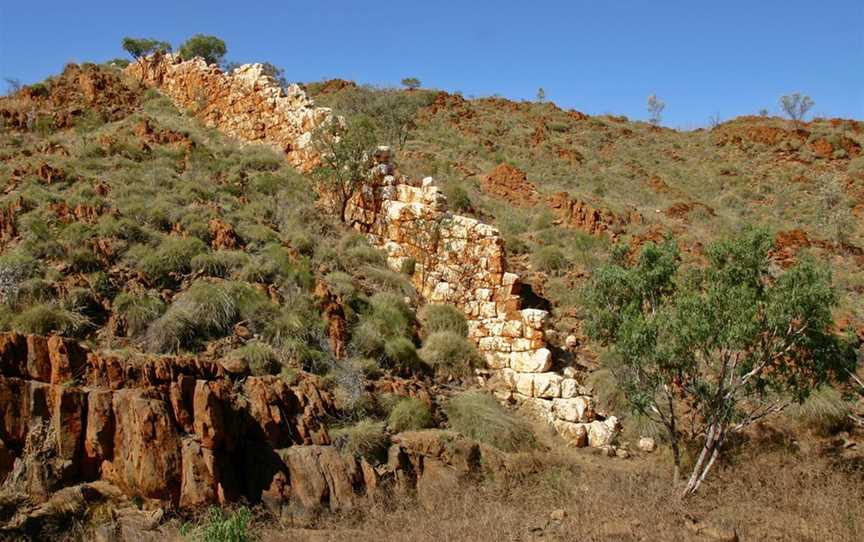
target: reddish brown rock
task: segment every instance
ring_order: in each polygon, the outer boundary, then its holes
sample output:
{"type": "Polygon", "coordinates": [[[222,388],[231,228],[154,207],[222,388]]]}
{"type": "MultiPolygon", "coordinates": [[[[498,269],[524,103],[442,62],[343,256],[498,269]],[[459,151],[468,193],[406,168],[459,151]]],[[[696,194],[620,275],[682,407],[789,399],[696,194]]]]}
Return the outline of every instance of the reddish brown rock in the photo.
{"type": "Polygon", "coordinates": [[[29,378],[42,382],[50,382],[52,370],[51,361],[49,356],[48,341],[46,337],[31,335],[27,337],[27,373],[29,378]]]}
{"type": "Polygon", "coordinates": [[[148,397],[145,391],[136,389],[124,389],[114,393],[112,403],[116,426],[114,442],[114,454],[109,477],[129,494],[172,501],[176,502],[179,496],[182,466],[179,436],[173,424],[169,406],[165,401],[148,397]]]}
{"type": "Polygon", "coordinates": [[[51,383],[56,384],[62,384],[83,376],[83,370],[86,363],[86,352],[81,348],[77,342],[56,336],[48,338],[47,345],[49,358],[51,366],[51,383]]]}
{"type": "Polygon", "coordinates": [[[69,386],[54,386],[54,405],[52,417],[52,423],[57,441],[57,451],[58,457],[73,464],[77,467],[80,463],[80,455],[84,439],[86,419],[86,394],[80,388],[69,386]]]}
{"type": "Polygon", "coordinates": [[[223,418],[223,408],[222,403],[212,390],[209,382],[200,380],[195,383],[193,404],[194,420],[194,432],[199,439],[203,448],[214,449],[221,446],[225,440],[225,422],[223,418]]]}
{"type": "Polygon", "coordinates": [[[211,236],[211,246],[216,250],[226,250],[235,249],[240,245],[234,229],[231,225],[217,218],[214,218],[209,221],[209,228],[211,236]]]}
{"type": "Polygon", "coordinates": [[[113,395],[111,390],[90,390],[87,399],[87,412],[86,431],[84,439],[84,455],[82,468],[87,479],[98,479],[103,461],[111,461],[113,457],[114,435],[115,429],[112,400],[113,395]]]}
{"type": "Polygon", "coordinates": [[[326,504],[334,511],[350,509],[354,505],[356,498],[354,487],[360,473],[355,459],[343,457],[333,446],[295,446],[278,452],[290,471],[290,477],[292,504],[302,517],[317,513],[326,504]]]}
{"type": "Polygon", "coordinates": [[[202,447],[198,442],[190,439],[184,439],[182,443],[182,478],[179,501],[180,507],[195,507],[217,502],[218,498],[217,485],[214,475],[214,459],[212,451],[202,447]]]}
{"type": "Polygon", "coordinates": [[[489,172],[481,181],[481,189],[488,194],[505,200],[512,205],[519,207],[530,207],[536,205],[538,201],[538,196],[535,186],[527,180],[526,172],[506,163],[502,163],[489,172]]]}

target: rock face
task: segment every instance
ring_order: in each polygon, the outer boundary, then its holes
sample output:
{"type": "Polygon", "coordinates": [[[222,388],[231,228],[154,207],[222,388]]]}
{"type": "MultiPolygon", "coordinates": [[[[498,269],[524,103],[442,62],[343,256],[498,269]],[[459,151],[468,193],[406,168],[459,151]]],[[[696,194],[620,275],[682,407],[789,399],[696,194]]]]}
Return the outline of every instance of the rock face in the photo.
{"type": "Polygon", "coordinates": [[[203,123],[244,141],[264,143],[284,153],[291,164],[303,170],[308,170],[319,162],[311,144],[312,131],[331,118],[330,108],[315,107],[312,101],[298,85],[293,84],[284,89],[271,77],[265,74],[261,64],[246,64],[227,74],[214,65],[207,65],[201,58],[185,61],[172,55],[157,54],[130,64],[124,72],[147,84],[157,87],[179,107],[190,110],[203,123]]]}
{"type": "MultiPolygon", "coordinates": [[[[125,496],[159,500],[182,508],[239,500],[261,502],[286,519],[303,522],[326,510],[349,510],[362,497],[386,486],[391,490],[422,495],[482,476],[480,445],[461,436],[441,431],[406,432],[393,439],[387,461],[376,465],[340,452],[332,445],[323,421],[337,414],[333,398],[313,375],[304,374],[291,386],[277,377],[252,377],[229,374],[217,363],[179,356],[125,361],[91,352],[71,340],[5,333],[0,334],[0,490],[27,497],[29,504],[49,503],[64,492],[79,492],[99,483],[125,496]]],[[[408,381],[393,380],[390,391],[423,398],[422,391],[405,386],[408,381]]],[[[506,468],[493,450],[485,452],[500,473],[506,468]]],[[[0,537],[15,525],[0,523],[0,537]]]]}
{"type": "Polygon", "coordinates": [[[386,250],[389,264],[395,269],[404,269],[403,262],[414,261],[412,281],[419,294],[428,302],[454,305],[464,313],[468,321],[470,338],[474,340],[485,359],[491,377],[485,381],[498,387],[498,397],[505,401],[527,404],[551,423],[565,439],[575,446],[605,446],[614,438],[617,422],[613,416],[606,421],[591,408],[581,407],[578,416],[573,415],[575,407],[556,406],[555,401],[576,401],[591,404],[591,399],[574,377],[575,371],[568,367],[567,376],[558,370],[545,338],[548,319],[548,311],[525,307],[519,277],[507,271],[504,242],[496,228],[473,219],[448,212],[445,197],[429,177],[418,184],[410,184],[397,176],[386,148],[379,148],[371,181],[351,203],[348,217],[358,229],[367,233],[372,243],[386,250]]]}

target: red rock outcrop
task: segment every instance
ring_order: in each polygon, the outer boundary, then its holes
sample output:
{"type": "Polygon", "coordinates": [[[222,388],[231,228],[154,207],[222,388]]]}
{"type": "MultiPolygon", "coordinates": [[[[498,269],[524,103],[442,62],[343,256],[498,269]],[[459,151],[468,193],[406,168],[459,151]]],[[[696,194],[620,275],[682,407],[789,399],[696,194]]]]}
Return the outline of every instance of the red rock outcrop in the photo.
{"type": "Polygon", "coordinates": [[[502,163],[489,172],[481,181],[481,189],[488,194],[500,198],[517,207],[532,207],[538,202],[538,195],[535,186],[527,180],[525,172],[509,164],[502,163]]]}
{"type": "Polygon", "coordinates": [[[229,73],[224,73],[216,65],[209,65],[200,58],[184,61],[175,56],[157,54],[132,63],[126,68],[125,73],[162,91],[179,107],[190,111],[205,124],[244,141],[265,143],[284,153],[291,164],[306,171],[318,164],[318,157],[311,144],[312,131],[332,118],[329,108],[315,107],[312,101],[298,85],[293,84],[284,89],[271,77],[265,74],[261,64],[244,65],[229,73]]]}
{"type": "MultiPolygon", "coordinates": [[[[29,497],[31,504],[50,501],[61,491],[88,491],[96,483],[130,497],[137,496],[184,508],[244,499],[263,503],[289,520],[305,520],[324,510],[348,510],[362,497],[385,485],[407,493],[431,484],[438,478],[465,480],[480,477],[479,449],[475,443],[455,435],[442,442],[436,431],[417,436],[401,435],[391,445],[388,460],[374,465],[365,459],[346,455],[331,445],[325,422],[338,414],[333,398],[315,376],[304,373],[292,386],[275,376],[255,377],[228,374],[218,363],[187,357],[161,357],[125,360],[91,351],[68,339],[0,333],[0,484],[29,497]]],[[[389,391],[429,399],[427,389],[408,381],[394,381],[389,391]]],[[[0,536],[9,526],[0,521],[0,536]]]]}

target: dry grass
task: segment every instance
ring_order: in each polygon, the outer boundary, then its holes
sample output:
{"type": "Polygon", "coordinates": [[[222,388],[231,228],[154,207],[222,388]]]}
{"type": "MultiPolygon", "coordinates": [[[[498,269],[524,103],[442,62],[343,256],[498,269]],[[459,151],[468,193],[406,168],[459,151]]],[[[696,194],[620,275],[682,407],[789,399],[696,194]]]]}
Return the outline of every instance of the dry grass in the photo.
{"type": "Polygon", "coordinates": [[[740,540],[788,541],[799,540],[850,542],[864,540],[864,486],[861,472],[843,474],[823,459],[796,460],[783,450],[766,452],[736,468],[727,465],[693,501],[683,504],[671,496],[666,459],[656,455],[627,460],[602,458],[586,452],[562,451],[543,454],[544,470],[509,486],[491,485],[472,487],[436,498],[430,508],[404,500],[370,503],[353,513],[326,518],[317,530],[263,529],[262,540],[402,541],[547,540],[614,541],[669,541],[718,540],[717,534],[737,532],[740,540]],[[567,512],[563,520],[550,519],[550,513],[558,508],[567,512]]]}

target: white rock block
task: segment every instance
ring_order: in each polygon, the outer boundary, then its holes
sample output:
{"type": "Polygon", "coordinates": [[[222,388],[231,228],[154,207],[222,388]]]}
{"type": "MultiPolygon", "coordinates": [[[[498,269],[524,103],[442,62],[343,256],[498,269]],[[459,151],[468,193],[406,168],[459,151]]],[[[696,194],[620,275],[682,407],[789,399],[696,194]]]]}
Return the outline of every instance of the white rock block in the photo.
{"type": "Polygon", "coordinates": [[[534,396],[541,398],[552,399],[560,397],[561,393],[561,388],[560,386],[562,377],[556,373],[552,372],[534,374],[534,396]]]}
{"type": "Polygon", "coordinates": [[[588,431],[585,424],[574,423],[561,420],[554,420],[552,423],[555,430],[567,443],[575,447],[585,447],[588,443],[588,431]]]}
{"type": "Polygon", "coordinates": [[[581,397],[553,399],[553,412],[557,418],[562,419],[566,421],[584,423],[592,421],[594,416],[593,407],[593,402],[590,397],[581,397]]]}
{"type": "Polygon", "coordinates": [[[519,372],[532,373],[540,373],[548,371],[552,365],[552,352],[545,348],[542,348],[535,351],[515,352],[511,354],[510,363],[510,367],[519,372]]]}
{"type": "Polygon", "coordinates": [[[561,387],[561,397],[565,399],[570,399],[576,397],[580,395],[580,387],[577,380],[570,378],[562,378],[561,387]]]}
{"type": "Polygon", "coordinates": [[[619,430],[619,424],[616,417],[612,416],[602,421],[595,421],[588,424],[588,443],[590,447],[598,447],[609,446],[619,430]]]}

